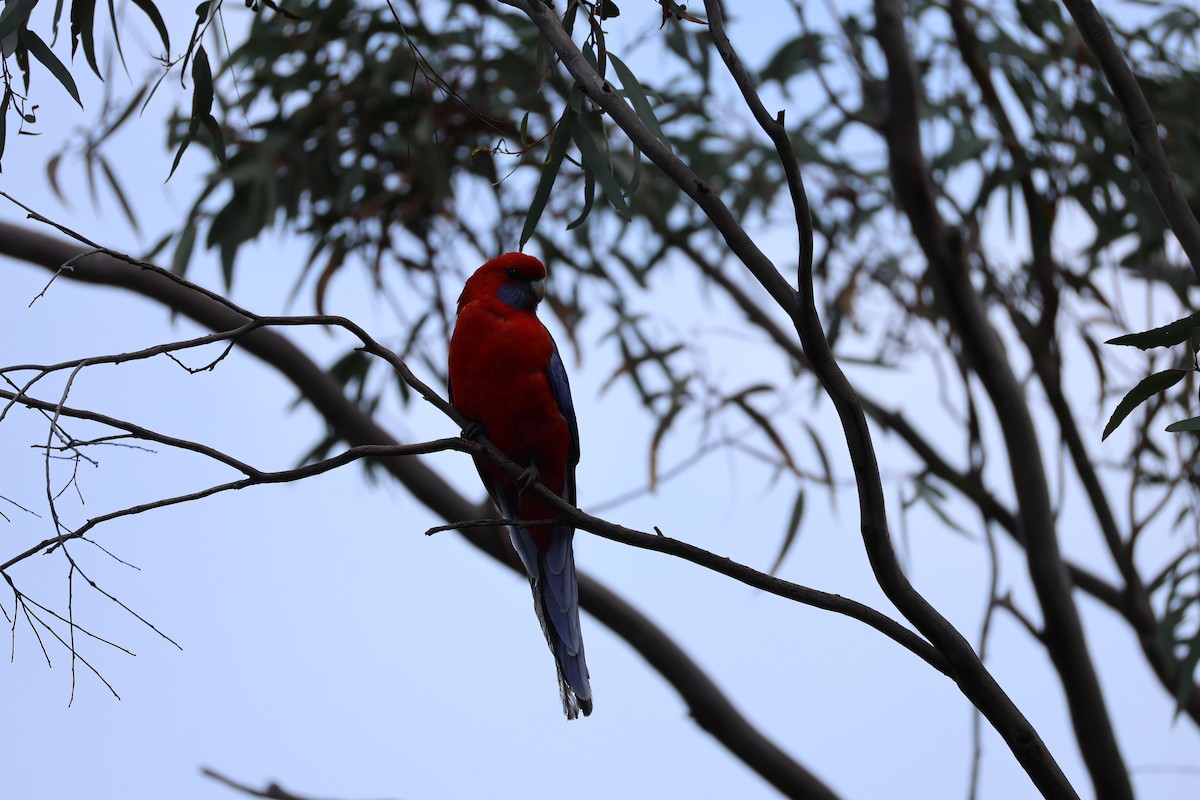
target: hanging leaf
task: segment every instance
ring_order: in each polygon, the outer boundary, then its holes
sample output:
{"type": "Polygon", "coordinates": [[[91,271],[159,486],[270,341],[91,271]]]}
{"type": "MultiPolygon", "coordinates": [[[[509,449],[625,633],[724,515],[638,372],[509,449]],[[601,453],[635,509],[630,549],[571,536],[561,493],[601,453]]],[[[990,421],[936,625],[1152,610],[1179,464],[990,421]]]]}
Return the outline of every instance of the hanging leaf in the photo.
{"type": "Polygon", "coordinates": [[[768,418],[750,404],[748,398],[751,394],[763,391],[769,391],[771,387],[763,385],[756,385],[727,398],[724,403],[735,405],[743,411],[763,432],[779,452],[786,466],[793,472],[799,472],[782,437],[768,418]]]}
{"type": "Polygon", "coordinates": [[[2,159],[5,147],[7,112],[10,104],[12,93],[6,86],[3,93],[3,98],[0,102],[0,159],[2,159]]]}
{"type": "Polygon", "coordinates": [[[180,234],[179,240],[173,254],[170,272],[181,277],[185,275],[194,246],[196,235],[196,229],[194,221],[190,219],[180,234]]]}
{"type": "Polygon", "coordinates": [[[542,168],[541,175],[533,197],[519,241],[519,248],[522,249],[531,237],[544,210],[555,181],[560,170],[570,137],[569,128],[569,121],[574,112],[568,107],[556,125],[547,159],[542,168]]]}
{"type": "Polygon", "coordinates": [[[132,0],[133,3],[147,15],[159,34],[162,41],[165,55],[170,56],[170,46],[168,30],[162,17],[157,8],[152,0],[132,0]]]}
{"type": "Polygon", "coordinates": [[[68,198],[64,194],[61,189],[58,179],[58,168],[64,153],[58,152],[47,161],[46,168],[47,181],[58,200],[65,206],[69,206],[68,198]]]}
{"type": "Polygon", "coordinates": [[[590,213],[594,204],[595,192],[595,180],[592,174],[589,173],[585,175],[584,197],[584,205],[582,210],[578,216],[566,226],[566,230],[571,230],[582,224],[590,213]]]}
{"type": "Polygon", "coordinates": [[[193,123],[199,121],[210,115],[214,97],[214,90],[211,69],[205,48],[202,45],[196,48],[192,65],[193,90],[192,105],[192,117],[193,123]]]}
{"type": "Polygon", "coordinates": [[[648,469],[649,473],[648,488],[650,492],[656,491],[658,480],[658,457],[661,444],[672,425],[683,408],[683,405],[676,396],[667,412],[659,419],[654,431],[650,445],[648,469]]]}
{"type": "Polygon", "coordinates": [[[1151,397],[1170,388],[1180,381],[1191,370],[1179,369],[1169,369],[1151,375],[1144,379],[1131,390],[1124,397],[1118,404],[1107,424],[1102,434],[1102,441],[1106,439],[1136,407],[1151,397]]]}
{"type": "Polygon", "coordinates": [[[768,573],[774,576],[796,539],[804,513],[806,493],[803,485],[799,491],[793,505],[792,511],[781,548],[768,573]]]}
{"type": "Polygon", "coordinates": [[[28,49],[29,53],[51,72],[58,82],[62,85],[81,108],[83,107],[75,81],[67,68],[37,34],[27,28],[22,28],[18,34],[20,42],[28,49]]]}
{"type": "MultiPolygon", "coordinates": [[[[602,152],[591,125],[586,124],[582,115],[573,114],[569,120],[572,136],[580,152],[581,161],[585,170],[595,176],[609,201],[620,216],[628,222],[630,218],[629,210],[620,186],[609,162],[602,152]]],[[[592,112],[587,116],[599,121],[599,114],[592,112]]]]}
{"type": "Polygon", "coordinates": [[[1168,432],[1193,432],[1200,431],[1200,417],[1194,417],[1172,423],[1164,429],[1168,432]]]}
{"type": "Polygon", "coordinates": [[[610,53],[609,57],[631,106],[639,118],[659,140],[666,144],[671,145],[670,141],[661,128],[644,88],[638,80],[633,71],[618,58],[610,53]]]}
{"type": "Polygon", "coordinates": [[[120,38],[116,15],[115,0],[108,0],[108,7],[110,14],[110,20],[111,28],[118,56],[124,70],[128,77],[128,67],[126,63],[120,38]]]}
{"type": "Polygon", "coordinates": [[[12,0],[5,4],[4,8],[0,15],[0,39],[3,39],[26,26],[31,13],[38,0],[12,0]]]}
{"type": "Polygon", "coordinates": [[[1167,325],[1138,333],[1128,334],[1108,340],[1106,344],[1135,346],[1140,349],[1145,350],[1155,347],[1172,346],[1188,340],[1192,334],[1193,330],[1200,327],[1200,311],[1167,325]]]}
{"type": "Polygon", "coordinates": [[[904,504],[905,509],[919,501],[924,502],[949,529],[967,538],[972,539],[976,538],[973,534],[955,521],[945,509],[946,493],[935,484],[933,477],[930,473],[926,472],[917,476],[915,480],[915,492],[913,498],[904,504]]]}
{"type": "Polygon", "coordinates": [[[98,155],[98,159],[101,169],[125,216],[134,230],[140,232],[140,227],[134,213],[116,176],[107,161],[102,155],[98,155]]]}
{"type": "Polygon", "coordinates": [[[88,64],[96,75],[103,81],[103,77],[97,65],[94,40],[94,17],[96,0],[72,0],[70,15],[72,46],[72,57],[81,44],[88,64]]]}

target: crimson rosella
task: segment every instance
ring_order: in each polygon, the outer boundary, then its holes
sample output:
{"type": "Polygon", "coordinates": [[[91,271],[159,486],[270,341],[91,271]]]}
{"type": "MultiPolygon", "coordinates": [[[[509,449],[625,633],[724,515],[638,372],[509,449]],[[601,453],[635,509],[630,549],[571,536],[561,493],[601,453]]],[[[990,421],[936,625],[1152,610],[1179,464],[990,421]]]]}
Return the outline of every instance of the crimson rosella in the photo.
{"type": "MultiPolygon", "coordinates": [[[[551,335],[536,316],[536,307],[545,294],[546,267],[533,256],[510,252],[484,263],[467,281],[458,302],[458,314],[449,349],[450,400],[456,409],[510,458],[528,470],[515,484],[489,463],[476,458],[476,466],[485,487],[507,520],[555,520],[557,512],[526,487],[534,478],[571,505],[576,503],[575,469],[580,455],[578,428],[565,368],[551,335]]],[[[564,710],[569,720],[592,712],[592,696],[580,628],[577,585],[573,553],[573,526],[556,523],[509,526],[509,537],[528,574],[539,621],[556,662],[564,710]]]]}

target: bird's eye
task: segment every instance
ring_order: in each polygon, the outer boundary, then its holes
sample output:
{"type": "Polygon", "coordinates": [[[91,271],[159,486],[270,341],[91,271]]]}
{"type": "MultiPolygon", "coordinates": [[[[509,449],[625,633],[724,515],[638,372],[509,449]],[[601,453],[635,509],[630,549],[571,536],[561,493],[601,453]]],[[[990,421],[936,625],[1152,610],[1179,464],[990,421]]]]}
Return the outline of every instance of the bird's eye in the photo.
{"type": "Polygon", "coordinates": [[[506,269],[504,271],[507,276],[516,280],[519,276],[519,272],[515,269],[506,269]]]}

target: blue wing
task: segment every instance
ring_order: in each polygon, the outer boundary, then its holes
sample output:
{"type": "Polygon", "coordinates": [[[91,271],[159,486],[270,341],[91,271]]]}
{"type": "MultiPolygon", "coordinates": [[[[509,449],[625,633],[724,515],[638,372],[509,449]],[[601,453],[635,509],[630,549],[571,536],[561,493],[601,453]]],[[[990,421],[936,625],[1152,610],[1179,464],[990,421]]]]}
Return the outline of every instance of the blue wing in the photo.
{"type": "MultiPolygon", "coordinates": [[[[530,574],[536,609],[548,642],[557,662],[564,708],[569,718],[574,718],[581,709],[586,716],[592,711],[592,695],[581,633],[578,600],[578,588],[573,553],[573,526],[556,524],[549,550],[544,553],[538,552],[527,533],[515,530],[511,532],[513,541],[528,569],[529,561],[535,561],[538,569],[530,574]]],[[[556,345],[551,337],[552,351],[546,374],[552,395],[568,427],[570,437],[567,465],[562,494],[562,498],[573,505],[577,503],[575,468],[580,458],[579,431],[566,370],[556,345]]]]}
{"type": "MultiPolygon", "coordinates": [[[[578,600],[578,587],[573,554],[573,526],[560,524],[555,526],[549,551],[541,553],[523,526],[509,526],[510,539],[529,576],[536,612],[548,645],[555,658],[564,710],[569,719],[577,717],[581,709],[585,716],[592,711],[592,695],[581,633],[578,600]]],[[[556,345],[551,336],[552,352],[546,375],[552,396],[569,430],[569,449],[562,498],[573,505],[577,504],[576,467],[580,457],[578,425],[566,370],[556,345]]],[[[477,461],[477,469],[484,485],[506,519],[520,519],[518,494],[510,482],[498,478],[477,461]]]]}

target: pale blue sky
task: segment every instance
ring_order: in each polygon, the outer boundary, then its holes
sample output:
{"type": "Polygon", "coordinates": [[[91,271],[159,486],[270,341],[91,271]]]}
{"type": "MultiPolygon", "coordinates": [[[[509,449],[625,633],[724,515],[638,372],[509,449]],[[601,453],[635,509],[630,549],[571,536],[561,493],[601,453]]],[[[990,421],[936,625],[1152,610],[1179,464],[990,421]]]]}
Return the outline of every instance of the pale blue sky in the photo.
{"type": "MultiPolygon", "coordinates": [[[[260,788],[271,780],[313,798],[770,797],[775,793],[691,722],[680,699],[622,642],[587,615],[583,622],[596,700],[595,714],[572,724],[562,719],[551,660],[534,619],[527,585],[450,535],[422,536],[437,521],[389,479],[370,485],[354,467],[294,486],[262,487],[104,525],[95,537],[137,572],[82,544],[72,550],[90,576],[181,644],[180,652],[77,582],[75,620],[137,653],[134,659],[94,643],[82,648],[123,698],[119,701],[82,668],[71,707],[69,659],[54,645],[50,670],[25,625],[18,625],[13,663],[0,667],[0,760],[7,798],[75,797],[204,800],[239,796],[198,773],[203,765],[260,788]]],[[[967,784],[971,708],[950,683],[910,654],[856,622],[785,602],[673,559],[579,534],[576,547],[580,568],[604,580],[677,638],[752,721],[846,798],[963,797],[967,784]]],[[[312,413],[289,410],[295,391],[258,362],[235,353],[213,372],[190,376],[166,360],[88,370],[76,380],[70,401],[221,448],[260,467],[290,467],[321,433],[312,413]]],[[[187,101],[174,80],[111,153],[149,232],[139,243],[108,197],[100,213],[88,201],[77,161],[61,167],[72,205],[63,209],[46,186],[42,166],[63,131],[93,119],[99,89],[75,64],[88,111],[81,114],[43,72],[38,74],[40,137],[10,137],[0,189],[115,249],[137,251],[175,223],[189,202],[203,158],[189,156],[169,186],[162,116],[187,101]]],[[[120,351],[193,335],[197,328],[125,293],[60,283],[30,308],[48,276],[44,271],[5,260],[0,298],[0,363],[47,362],[120,351]]],[[[792,501],[791,488],[768,488],[769,472],[747,460],[715,458],[649,495],[605,512],[615,522],[664,532],[763,569],[773,560],[792,501]]],[[[1187,720],[1171,725],[1171,707],[1126,629],[1086,598],[1080,602],[1128,763],[1144,797],[1195,796],[1200,775],[1155,767],[1196,767],[1200,738],[1187,720]]],[[[584,363],[567,356],[581,428],[580,503],[585,509],[642,483],[649,426],[624,388],[598,392],[615,364],[596,323],[583,329],[584,363]]],[[[233,477],[190,456],[111,449],[79,478],[85,505],[68,495],[61,504],[69,522],[233,477]]],[[[914,583],[972,639],[978,634],[987,570],[983,547],[943,529],[919,509],[910,519],[904,551],[914,583]]],[[[803,533],[781,576],[890,610],[871,578],[858,536],[855,499],[843,490],[835,514],[812,492],[803,533]]],[[[1034,723],[1083,796],[1091,795],[1047,657],[1007,616],[999,616],[988,665],[1034,723]]],[[[302,242],[263,240],[241,256],[234,300],[260,313],[305,311],[287,303],[293,277],[307,253],[302,242]]],[[[45,438],[44,420],[14,411],[0,426],[0,494],[43,510],[42,458],[29,445],[45,438]]],[[[382,338],[395,331],[386,308],[350,270],[334,285],[328,311],[351,317],[382,338]]],[[[66,604],[66,562],[54,556],[33,558],[11,571],[20,589],[60,611],[66,604]]],[[[1033,797],[1032,787],[996,736],[986,737],[982,798],[1033,797]]],[[[409,441],[455,434],[451,423],[423,405],[386,411],[382,423],[409,441]]],[[[710,335],[716,375],[775,368],[735,342],[710,335]]],[[[49,523],[0,506],[13,520],[0,526],[4,557],[45,536],[49,523]]],[[[888,376],[860,370],[853,375],[897,402],[928,386],[929,375],[888,376]]],[[[1078,559],[1108,570],[1089,520],[1063,529],[1064,545],[1078,559]]],[[[429,461],[473,498],[484,494],[466,457],[446,453],[429,461]]],[[[733,28],[735,44],[751,55],[770,52],[777,30],[760,23],[733,28]]],[[[625,3],[614,37],[652,32],[654,5],[625,3]]],[[[349,345],[342,336],[287,330],[323,363],[349,345]]],[[[681,330],[692,330],[699,299],[674,286],[667,312],[681,330]]],[[[826,403],[803,398],[795,410],[831,432],[836,423],[826,403]]],[[[210,253],[198,251],[192,278],[219,288],[219,271],[210,253]]],[[[880,440],[881,458],[892,475],[909,462],[894,442],[880,440]]],[[[1004,549],[1016,595],[1028,597],[1012,550],[1004,549]]],[[[788,263],[788,237],[766,237],[771,254],[788,263]]],[[[671,465],[689,451],[682,436],[663,457],[671,465]]],[[[183,4],[172,27],[184,36],[192,4],[183,4]]],[[[20,209],[4,204],[0,220],[19,221],[20,209]]],[[[849,477],[841,451],[831,453],[843,478],[849,477]]],[[[65,29],[55,50],[67,58],[65,29]]]]}

